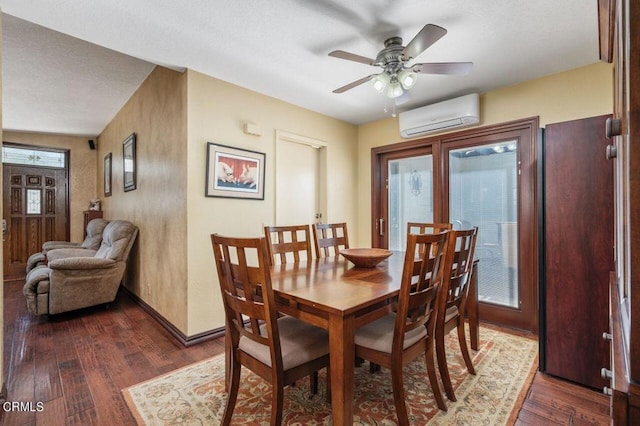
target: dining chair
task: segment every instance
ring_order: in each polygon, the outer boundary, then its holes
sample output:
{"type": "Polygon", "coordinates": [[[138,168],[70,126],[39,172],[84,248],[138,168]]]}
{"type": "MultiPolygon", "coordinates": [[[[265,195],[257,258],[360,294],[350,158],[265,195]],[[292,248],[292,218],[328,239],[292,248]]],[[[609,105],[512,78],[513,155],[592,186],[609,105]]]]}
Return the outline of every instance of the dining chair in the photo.
{"type": "Polygon", "coordinates": [[[449,237],[447,248],[444,258],[444,278],[442,290],[438,302],[438,312],[435,329],[436,352],[440,374],[447,397],[452,401],[456,401],[446,359],[445,344],[445,337],[453,328],[457,329],[458,341],[464,362],[470,374],[476,375],[466,342],[464,314],[472,271],[473,259],[478,230],[478,227],[465,230],[454,230],[448,231],[449,237]]]}
{"type": "Polygon", "coordinates": [[[293,225],[291,226],[264,226],[264,232],[269,252],[269,256],[272,265],[275,259],[279,259],[280,263],[287,263],[291,261],[296,263],[301,261],[300,253],[306,254],[306,259],[312,259],[312,252],[310,234],[308,225],[293,225]]]}
{"type": "Polygon", "coordinates": [[[276,308],[269,270],[268,250],[265,238],[231,238],[213,234],[211,238],[223,301],[230,347],[230,382],[227,401],[222,420],[223,425],[230,425],[238,394],[242,366],[246,367],[272,385],[271,425],[278,425],[282,423],[284,387],[329,365],[329,348],[328,333],[324,330],[287,315],[279,316],[276,308]],[[250,266],[247,259],[256,259],[257,266],[250,266]]]}
{"type": "Polygon", "coordinates": [[[416,234],[431,234],[449,231],[454,228],[451,223],[436,223],[414,222],[407,222],[407,234],[415,233],[416,234]]]}
{"type": "Polygon", "coordinates": [[[418,234],[439,233],[445,231],[453,229],[452,223],[435,223],[413,222],[407,222],[407,233],[409,234],[413,233],[418,234]]]}
{"type": "Polygon", "coordinates": [[[312,225],[315,249],[316,255],[318,258],[322,257],[337,256],[341,248],[345,249],[349,248],[348,232],[347,231],[347,223],[316,223],[312,225]]]}
{"type": "Polygon", "coordinates": [[[399,295],[397,302],[397,310],[355,330],[355,352],[357,356],[381,366],[390,369],[394,402],[398,419],[400,425],[408,425],[408,416],[405,400],[405,392],[403,382],[403,367],[420,356],[424,356],[429,380],[438,407],[443,411],[447,410],[438,382],[434,360],[434,327],[436,318],[437,296],[443,282],[443,256],[447,242],[447,233],[408,235],[399,295]],[[436,262],[429,262],[429,255],[435,248],[436,262]]]}

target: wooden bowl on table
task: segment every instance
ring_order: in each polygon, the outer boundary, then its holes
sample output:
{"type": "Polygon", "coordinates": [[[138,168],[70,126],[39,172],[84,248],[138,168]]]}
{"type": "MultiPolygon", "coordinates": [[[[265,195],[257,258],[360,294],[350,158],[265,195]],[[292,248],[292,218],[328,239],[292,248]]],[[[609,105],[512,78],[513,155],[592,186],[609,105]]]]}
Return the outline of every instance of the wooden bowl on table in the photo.
{"type": "Polygon", "coordinates": [[[390,250],[378,248],[353,248],[351,249],[342,249],[339,253],[356,266],[360,268],[373,268],[379,264],[379,263],[393,254],[390,250]]]}

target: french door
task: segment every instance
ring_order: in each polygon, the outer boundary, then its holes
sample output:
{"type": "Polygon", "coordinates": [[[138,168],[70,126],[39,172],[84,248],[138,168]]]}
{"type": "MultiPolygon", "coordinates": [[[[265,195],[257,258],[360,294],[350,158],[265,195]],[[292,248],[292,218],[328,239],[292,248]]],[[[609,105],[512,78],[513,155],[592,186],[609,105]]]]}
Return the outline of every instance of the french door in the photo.
{"type": "Polygon", "coordinates": [[[455,229],[467,229],[477,225],[479,230],[475,257],[478,262],[478,294],[480,319],[487,321],[537,332],[537,221],[535,215],[535,164],[537,120],[464,132],[439,139],[434,138],[408,142],[374,149],[373,168],[373,245],[401,251],[406,243],[407,222],[450,222],[455,229]]]}
{"type": "Polygon", "coordinates": [[[405,250],[406,244],[407,222],[433,222],[436,210],[434,192],[434,164],[431,146],[410,150],[384,154],[381,158],[381,170],[385,196],[380,199],[382,214],[377,224],[378,247],[384,247],[394,250],[405,250]]]}

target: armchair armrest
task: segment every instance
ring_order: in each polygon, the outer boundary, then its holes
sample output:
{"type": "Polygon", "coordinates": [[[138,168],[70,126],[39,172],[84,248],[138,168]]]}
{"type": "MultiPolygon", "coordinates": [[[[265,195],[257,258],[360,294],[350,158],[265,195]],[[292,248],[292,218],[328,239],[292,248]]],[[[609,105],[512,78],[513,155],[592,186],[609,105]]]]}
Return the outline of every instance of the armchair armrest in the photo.
{"type": "Polygon", "coordinates": [[[110,259],[90,257],[67,257],[59,259],[50,260],[47,266],[53,270],[86,270],[105,269],[115,267],[117,262],[110,259]]]}
{"type": "Polygon", "coordinates": [[[49,262],[56,260],[65,258],[78,257],[84,257],[86,258],[95,256],[96,251],[94,250],[78,248],[65,248],[63,249],[58,249],[52,250],[47,252],[47,258],[49,262]]]}
{"type": "Polygon", "coordinates": [[[48,241],[42,244],[43,251],[49,251],[54,249],[67,248],[77,248],[81,247],[81,243],[65,241],[48,241]]]}

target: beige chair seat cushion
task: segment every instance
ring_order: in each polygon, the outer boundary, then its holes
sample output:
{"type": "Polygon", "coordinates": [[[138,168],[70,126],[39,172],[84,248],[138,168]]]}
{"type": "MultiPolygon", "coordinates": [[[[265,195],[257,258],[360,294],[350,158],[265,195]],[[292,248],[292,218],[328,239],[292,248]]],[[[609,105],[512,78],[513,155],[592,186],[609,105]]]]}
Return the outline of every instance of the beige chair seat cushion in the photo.
{"type": "MultiPolygon", "coordinates": [[[[383,317],[356,330],[355,337],[355,345],[365,347],[382,352],[390,354],[392,349],[394,330],[396,315],[394,312],[383,317]]],[[[404,341],[404,349],[409,347],[427,335],[426,327],[418,327],[406,333],[404,341]]]]}
{"type": "MultiPolygon", "coordinates": [[[[311,360],[319,358],[329,353],[328,336],[327,331],[304,322],[289,316],[284,316],[278,319],[278,325],[283,365],[284,371],[293,368],[311,360]]],[[[249,354],[266,365],[271,366],[271,358],[268,346],[260,344],[248,338],[241,336],[239,343],[239,349],[249,354]]],[[[266,324],[261,327],[263,335],[266,335],[266,324]]]]}
{"type": "Polygon", "coordinates": [[[443,322],[447,323],[448,322],[455,317],[458,316],[459,311],[457,306],[453,305],[446,310],[445,315],[445,321],[443,322]]]}

